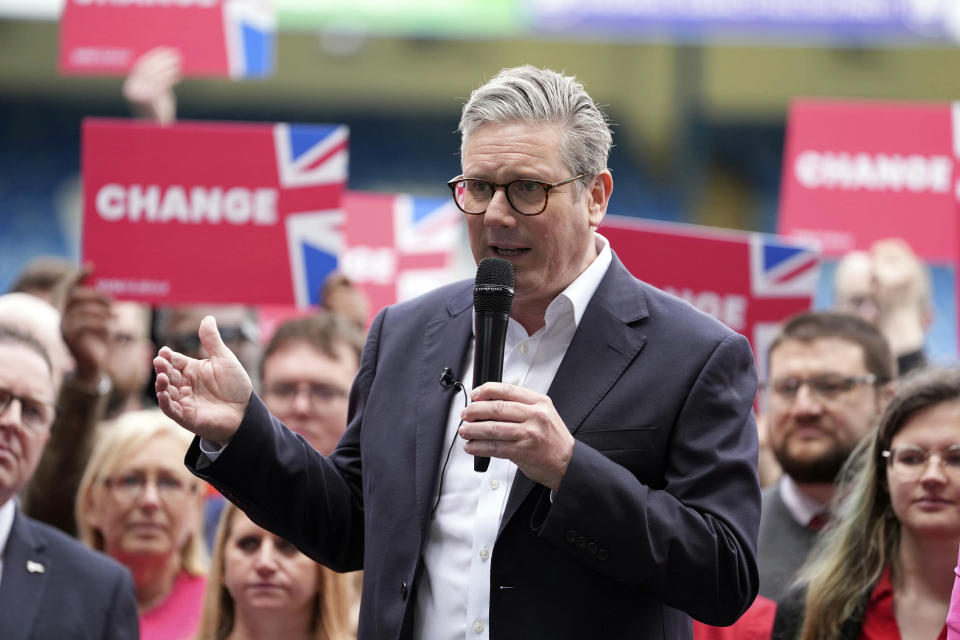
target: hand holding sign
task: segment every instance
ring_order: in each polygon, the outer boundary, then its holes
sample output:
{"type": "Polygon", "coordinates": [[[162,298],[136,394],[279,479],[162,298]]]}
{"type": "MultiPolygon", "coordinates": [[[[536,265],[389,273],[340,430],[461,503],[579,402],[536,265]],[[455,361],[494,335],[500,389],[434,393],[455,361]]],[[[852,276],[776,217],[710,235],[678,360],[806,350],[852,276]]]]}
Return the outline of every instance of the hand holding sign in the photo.
{"type": "Polygon", "coordinates": [[[183,427],[208,440],[222,444],[231,440],[243,418],[252,390],[252,382],[237,358],[223,343],[213,317],[208,315],[200,322],[199,337],[202,345],[210,355],[209,359],[198,360],[173,351],[168,347],[163,347],[153,362],[157,373],[156,390],[159,404],[163,412],[183,427]]]}

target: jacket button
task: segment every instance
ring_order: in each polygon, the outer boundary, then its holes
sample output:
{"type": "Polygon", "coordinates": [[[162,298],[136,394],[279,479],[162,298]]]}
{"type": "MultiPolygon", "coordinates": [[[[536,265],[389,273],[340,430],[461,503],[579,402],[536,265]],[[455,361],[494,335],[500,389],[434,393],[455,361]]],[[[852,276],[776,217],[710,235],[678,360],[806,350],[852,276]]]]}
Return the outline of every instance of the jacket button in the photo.
{"type": "Polygon", "coordinates": [[[601,561],[607,560],[608,556],[608,551],[605,549],[599,549],[597,552],[597,559],[601,561]]]}
{"type": "Polygon", "coordinates": [[[577,538],[577,531],[571,529],[566,532],[565,538],[568,543],[574,543],[577,538]]]}
{"type": "Polygon", "coordinates": [[[585,537],[580,536],[582,537],[578,537],[575,544],[576,548],[582,550],[587,546],[587,542],[585,538],[585,537]]]}
{"type": "Polygon", "coordinates": [[[591,542],[587,544],[587,548],[586,550],[589,555],[596,555],[598,552],[598,546],[595,542],[591,542]]]}
{"type": "Polygon", "coordinates": [[[400,593],[402,601],[406,601],[408,594],[408,586],[406,582],[402,582],[400,589],[400,593]]]}

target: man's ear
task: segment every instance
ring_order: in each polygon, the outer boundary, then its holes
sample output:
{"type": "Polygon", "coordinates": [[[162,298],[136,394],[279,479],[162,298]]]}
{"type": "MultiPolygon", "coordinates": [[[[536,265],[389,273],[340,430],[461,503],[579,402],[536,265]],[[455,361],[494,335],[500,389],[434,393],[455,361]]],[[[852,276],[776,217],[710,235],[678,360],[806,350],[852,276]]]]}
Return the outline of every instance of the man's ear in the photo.
{"type": "Polygon", "coordinates": [[[590,227],[597,228],[604,218],[612,191],[613,186],[612,175],[609,169],[605,169],[593,177],[588,187],[588,212],[590,227]]]}

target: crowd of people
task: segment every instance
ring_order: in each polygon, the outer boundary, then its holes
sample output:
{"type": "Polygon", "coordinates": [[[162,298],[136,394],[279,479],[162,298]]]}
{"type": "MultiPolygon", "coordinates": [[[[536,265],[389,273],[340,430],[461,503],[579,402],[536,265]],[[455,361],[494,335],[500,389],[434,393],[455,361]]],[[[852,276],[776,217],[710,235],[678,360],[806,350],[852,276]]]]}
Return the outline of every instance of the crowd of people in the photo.
{"type": "MultiPolygon", "coordinates": [[[[566,76],[526,67],[506,71],[473,94],[464,111],[464,175],[452,180],[477,261],[491,253],[518,259],[517,296],[506,341],[505,380],[472,389],[466,408],[450,385],[423,381],[449,363],[464,381],[470,378],[470,282],[378,314],[366,339],[367,309],[362,293],[341,273],[330,276],[320,309],[284,322],[269,336],[261,334],[254,309],[240,306],[162,308],[111,299],[85,285],[89,270],[45,258],[28,267],[0,301],[0,627],[3,636],[228,640],[464,637],[540,637],[691,637],[701,640],[960,639],[960,590],[953,594],[960,535],[960,369],[932,366],[922,348],[930,316],[929,277],[907,245],[894,239],[845,257],[837,271],[835,308],[786,318],[763,357],[767,374],[758,393],[751,352],[742,336],[628,275],[605,239],[594,233],[613,188],[605,163],[610,141],[606,122],[581,86],[566,76]],[[493,457],[481,486],[470,454],[493,457]],[[541,170],[547,183],[517,175],[513,165],[541,170]]],[[[174,83],[168,52],[159,52],[146,69],[174,83]]],[[[151,116],[168,122],[176,111],[165,90],[151,116]]],[[[127,83],[131,96],[157,88],[127,83]]]]}

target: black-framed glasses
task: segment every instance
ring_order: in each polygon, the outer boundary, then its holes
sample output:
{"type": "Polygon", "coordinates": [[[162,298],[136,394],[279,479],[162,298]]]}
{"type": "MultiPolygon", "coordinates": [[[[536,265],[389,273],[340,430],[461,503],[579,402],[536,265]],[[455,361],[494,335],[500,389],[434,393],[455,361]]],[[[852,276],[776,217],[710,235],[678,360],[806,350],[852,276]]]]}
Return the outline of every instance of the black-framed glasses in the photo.
{"type": "Polygon", "coordinates": [[[26,428],[38,432],[48,430],[51,426],[56,416],[56,411],[53,405],[31,398],[14,394],[10,389],[0,388],[0,415],[6,411],[14,399],[20,403],[21,422],[26,428]]]}
{"type": "Polygon", "coordinates": [[[503,187],[508,202],[514,210],[523,215],[531,216],[538,215],[544,211],[547,205],[549,191],[554,188],[571,183],[586,176],[586,174],[581,174],[558,182],[552,183],[529,179],[518,179],[505,184],[499,184],[480,179],[457,177],[447,182],[452,192],[454,201],[458,208],[465,213],[472,215],[479,215],[485,213],[497,189],[503,187]]]}
{"type": "Polygon", "coordinates": [[[955,444],[940,450],[930,450],[914,445],[905,445],[882,451],[882,455],[887,461],[892,471],[902,478],[908,480],[919,479],[924,473],[930,459],[934,457],[938,460],[945,471],[956,477],[960,477],[960,444],[955,444]]]}
{"type": "Polygon", "coordinates": [[[809,386],[810,392],[822,399],[833,400],[852,390],[856,386],[864,384],[874,385],[877,381],[877,377],[872,374],[847,377],[827,374],[807,378],[789,377],[773,379],[765,385],[775,396],[787,401],[792,401],[804,385],[809,386]]]}

